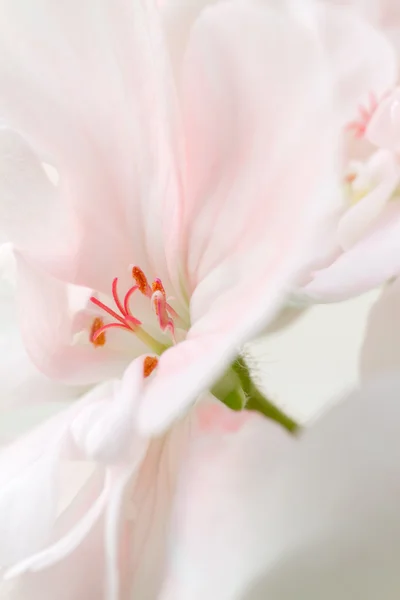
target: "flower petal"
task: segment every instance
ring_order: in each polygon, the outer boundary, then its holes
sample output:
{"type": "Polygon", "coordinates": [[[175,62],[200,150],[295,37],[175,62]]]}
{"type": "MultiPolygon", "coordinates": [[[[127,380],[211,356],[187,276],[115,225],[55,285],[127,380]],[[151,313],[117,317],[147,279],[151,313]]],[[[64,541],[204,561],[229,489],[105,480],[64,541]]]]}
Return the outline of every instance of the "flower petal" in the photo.
{"type": "Polygon", "coordinates": [[[337,235],[339,242],[344,250],[348,249],[361,239],[364,234],[366,234],[380,214],[387,203],[390,199],[398,184],[400,179],[400,172],[394,155],[389,152],[382,151],[375,154],[370,161],[370,168],[380,168],[382,172],[379,180],[375,184],[375,188],[360,200],[352,207],[347,210],[339,222],[337,235]],[[372,161],[380,163],[379,166],[371,164],[372,161]]]}
{"type": "Polygon", "coordinates": [[[388,378],[356,394],[324,418],[305,435],[299,446],[297,454],[278,477],[264,511],[266,528],[259,531],[264,540],[264,567],[258,578],[253,579],[253,588],[243,596],[246,600],[278,597],[283,600],[292,600],[300,598],[333,600],[339,598],[344,600],[385,598],[395,600],[400,592],[397,558],[399,551],[400,530],[398,517],[399,491],[399,467],[398,458],[400,449],[398,432],[400,380],[388,378]]]}
{"type": "Polygon", "coordinates": [[[371,92],[378,99],[396,83],[398,66],[394,50],[386,36],[349,8],[341,6],[331,6],[327,1],[318,6],[319,19],[321,30],[327,49],[330,68],[337,84],[335,88],[335,99],[343,120],[343,125],[350,119],[355,118],[358,106],[365,103],[369,104],[371,92]]]}
{"type": "MultiPolygon", "coordinates": [[[[18,259],[18,295],[20,324],[23,340],[31,359],[39,370],[48,376],[68,383],[81,384],[95,383],[121,374],[133,356],[123,348],[119,351],[111,349],[107,345],[99,349],[88,343],[74,342],[74,314],[70,306],[68,286],[39,268],[19,254],[18,259]]],[[[131,335],[133,344],[137,341],[131,335]]],[[[139,353],[143,348],[139,345],[139,353]]]]}
{"type": "Polygon", "coordinates": [[[183,465],[174,507],[174,519],[170,541],[169,564],[163,599],[179,600],[185,598],[216,598],[221,599],[239,597],[236,593],[243,579],[253,568],[245,559],[247,546],[254,537],[254,530],[249,529],[248,524],[253,519],[247,514],[261,509],[262,496],[259,503],[256,496],[257,488],[266,486],[283,458],[297,443],[286,431],[276,424],[255,413],[234,413],[221,404],[208,407],[199,412],[199,427],[194,433],[183,465]]]}
{"type": "Polygon", "coordinates": [[[379,147],[398,152],[400,151],[400,88],[396,88],[389,96],[382,101],[372,117],[366,132],[366,136],[369,141],[379,147]]]}
{"type": "Polygon", "coordinates": [[[0,339],[0,352],[2,359],[0,363],[0,408],[3,420],[6,414],[2,411],[13,411],[33,408],[48,403],[48,408],[53,401],[55,408],[60,403],[74,399],[83,392],[82,388],[77,386],[67,386],[46,377],[34,366],[27,353],[22,340],[17,317],[15,291],[15,260],[12,250],[3,246],[0,250],[2,256],[0,272],[0,327],[2,333],[0,339]]]}
{"type": "Polygon", "coordinates": [[[100,401],[86,405],[71,423],[71,432],[75,442],[89,460],[94,460],[107,465],[128,463],[132,469],[133,462],[138,460],[138,456],[142,456],[145,451],[146,441],[139,438],[135,429],[135,420],[144,381],[143,374],[143,356],[132,362],[126,370],[121,381],[116,382],[110,394],[100,401]]]}
{"type": "Polygon", "coordinates": [[[187,49],[182,89],[188,145],[188,183],[185,202],[186,214],[187,269],[193,294],[191,298],[191,321],[193,325],[186,342],[167,352],[161,357],[158,371],[143,401],[139,422],[145,431],[160,431],[222,372],[245,340],[258,331],[272,318],[286,287],[299,267],[311,242],[313,225],[334,191],[332,127],[326,65],[317,37],[302,21],[283,11],[270,9],[262,3],[222,2],[203,11],[192,29],[187,49]],[[160,402],[161,394],[169,400],[160,402]]]}
{"type": "Polygon", "coordinates": [[[86,404],[103,399],[105,394],[109,393],[109,385],[96,388],[70,407],[49,419],[31,432],[3,449],[0,454],[0,513],[2,537],[0,548],[0,566],[10,566],[18,561],[28,560],[33,553],[41,550],[51,539],[58,509],[58,478],[62,454],[69,458],[73,456],[70,441],[70,425],[77,414],[86,404]]]}
{"type": "MultiPolygon", "coordinates": [[[[57,169],[60,179],[58,190],[60,202],[72,211],[76,230],[65,235],[75,241],[65,257],[48,257],[53,274],[105,292],[114,277],[121,274],[133,261],[154,276],[168,277],[167,263],[176,263],[177,229],[180,213],[180,177],[175,164],[180,144],[173,79],[170,70],[158,13],[150,0],[127,1],[92,0],[84,5],[77,0],[67,7],[45,0],[36,1],[34,12],[28,0],[2,0],[0,31],[0,109],[3,118],[26,136],[34,149],[57,169]],[[68,263],[68,271],[59,269],[60,260],[68,263]]],[[[13,213],[26,206],[26,195],[15,192],[13,213]]],[[[46,222],[46,212],[39,211],[33,216],[46,222]]]]}
{"type": "MultiPolygon", "coordinates": [[[[100,521],[89,533],[79,546],[65,559],[42,571],[36,572],[30,572],[6,582],[13,585],[11,599],[16,600],[54,600],[55,597],[61,600],[69,600],[76,598],[98,599],[103,597],[105,586],[105,562],[102,525],[100,521]]],[[[103,479],[97,471],[94,477],[90,477],[76,496],[68,508],[57,521],[57,525],[60,531],[69,529],[87,510],[99,493],[103,485],[103,479]]]]}
{"type": "MultiPolygon", "coordinates": [[[[282,455],[277,457],[266,475],[265,454],[253,450],[253,435],[242,439],[243,445],[236,446],[236,435],[224,451],[228,468],[224,470],[215,455],[199,470],[191,470],[179,496],[174,534],[171,540],[172,571],[163,600],[172,599],[217,597],[221,600],[233,598],[326,599],[383,598],[396,599],[399,593],[397,561],[400,536],[398,514],[400,469],[399,465],[400,439],[398,434],[400,381],[389,379],[354,395],[323,417],[282,455]],[[213,544],[209,543],[209,531],[213,531],[213,544]],[[226,497],[229,488],[235,492],[226,497]],[[227,488],[227,481],[234,484],[227,488]]],[[[268,451],[266,442],[257,441],[268,451]]]]}
{"type": "Polygon", "coordinates": [[[67,207],[57,198],[57,189],[48,178],[41,162],[24,140],[19,133],[1,126],[0,131],[0,188],[1,192],[0,213],[0,226],[4,237],[9,240],[21,250],[29,250],[33,256],[39,261],[47,254],[46,260],[51,262],[56,255],[60,258],[59,271],[63,269],[62,259],[68,256],[68,246],[74,246],[74,241],[71,236],[68,240],[62,235],[64,226],[73,233],[72,215],[68,214],[67,207]],[[48,252],[51,247],[53,252],[48,252]]]}
{"type": "Polygon", "coordinates": [[[315,301],[323,302],[338,301],[363,293],[381,284],[400,273],[400,207],[393,202],[385,208],[380,218],[369,234],[349,250],[345,252],[330,266],[325,269],[316,272],[312,281],[304,287],[304,292],[315,301]]]}

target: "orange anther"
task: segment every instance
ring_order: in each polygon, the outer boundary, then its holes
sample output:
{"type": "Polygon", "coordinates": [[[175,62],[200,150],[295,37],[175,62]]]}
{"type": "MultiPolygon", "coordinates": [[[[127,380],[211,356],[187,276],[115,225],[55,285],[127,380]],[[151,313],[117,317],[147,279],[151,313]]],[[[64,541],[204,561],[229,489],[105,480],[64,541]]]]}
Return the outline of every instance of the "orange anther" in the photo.
{"type": "Polygon", "coordinates": [[[97,331],[103,327],[104,326],[104,322],[102,318],[98,317],[94,318],[91,328],[90,337],[91,344],[92,343],[95,347],[100,347],[105,345],[106,341],[106,336],[105,332],[101,333],[94,340],[93,338],[97,331]]]}
{"type": "Polygon", "coordinates": [[[144,360],[143,368],[143,372],[144,378],[148,378],[157,366],[158,364],[158,358],[157,358],[153,356],[146,356],[144,360]]]}
{"type": "Polygon", "coordinates": [[[132,269],[132,277],[134,278],[139,290],[143,294],[147,295],[148,291],[149,291],[149,287],[147,279],[144,273],[139,267],[135,266],[132,269]]]}
{"type": "Polygon", "coordinates": [[[152,284],[152,291],[153,293],[157,291],[158,291],[162,293],[164,297],[166,296],[165,291],[165,290],[161,281],[158,277],[157,279],[154,280],[152,284]]]}

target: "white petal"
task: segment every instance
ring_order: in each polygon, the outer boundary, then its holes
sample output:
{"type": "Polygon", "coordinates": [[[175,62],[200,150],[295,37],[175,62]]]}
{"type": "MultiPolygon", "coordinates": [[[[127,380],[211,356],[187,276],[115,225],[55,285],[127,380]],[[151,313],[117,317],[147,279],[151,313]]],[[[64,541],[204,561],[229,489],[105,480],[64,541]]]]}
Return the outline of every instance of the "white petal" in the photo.
{"type": "Polygon", "coordinates": [[[143,454],[146,443],[145,439],[140,439],[135,428],[136,415],[143,388],[143,357],[132,362],[125,372],[122,381],[115,385],[112,394],[100,401],[90,404],[83,408],[71,424],[71,432],[77,445],[81,448],[88,459],[98,461],[104,464],[127,463],[132,465],[133,461],[137,462],[139,456],[143,454]]]}
{"type": "Polygon", "coordinates": [[[254,436],[244,437],[237,451],[235,435],[222,454],[226,456],[225,471],[212,452],[200,470],[191,471],[177,507],[175,535],[171,547],[172,566],[171,577],[163,599],[176,600],[191,598],[250,599],[278,598],[282,600],[305,598],[317,600],[398,598],[398,556],[400,549],[400,523],[398,517],[400,468],[399,405],[400,381],[389,379],[353,396],[322,418],[282,455],[275,458],[273,446],[266,456],[256,450],[268,445],[259,438],[254,449],[254,436]]]}
{"type": "Polygon", "coordinates": [[[400,273],[400,206],[396,203],[390,203],[385,208],[374,226],[364,238],[344,253],[328,267],[315,273],[312,281],[304,287],[304,292],[316,301],[323,302],[339,301],[357,295],[374,288],[400,273]]]}
{"type": "Polygon", "coordinates": [[[241,596],[247,600],[278,598],[282,600],[294,600],[299,598],[333,600],[375,599],[396,600],[400,592],[398,573],[398,559],[400,548],[400,523],[398,518],[400,469],[398,460],[400,449],[398,426],[400,385],[398,379],[387,379],[351,397],[304,435],[292,460],[279,474],[266,499],[263,512],[253,523],[261,522],[258,533],[264,547],[264,567],[249,593],[241,596]]]}
{"type": "Polygon", "coordinates": [[[400,174],[397,173],[381,182],[369,193],[364,197],[353,207],[346,212],[338,224],[338,240],[342,247],[345,251],[352,247],[356,243],[362,240],[363,234],[368,234],[368,230],[373,226],[374,222],[379,216],[393,193],[400,179],[400,174]]]}
{"type": "Polygon", "coordinates": [[[70,441],[70,425],[78,412],[88,403],[100,401],[108,391],[106,386],[101,386],[88,394],[80,401],[48,420],[28,434],[3,449],[0,454],[0,514],[2,537],[0,548],[0,566],[10,566],[19,561],[29,560],[32,555],[39,552],[49,544],[54,530],[59,498],[59,475],[62,458],[73,456],[70,441]]]}
{"type": "Polygon", "coordinates": [[[276,424],[255,413],[233,413],[220,404],[199,411],[199,427],[194,432],[182,470],[174,507],[174,520],[169,544],[167,580],[162,598],[168,600],[215,598],[222,600],[234,597],[242,582],[252,571],[252,565],[245,560],[248,547],[252,548],[255,532],[248,527],[253,525],[252,514],[262,512],[263,495],[257,500],[258,489],[268,485],[272,474],[280,467],[281,461],[296,443],[287,432],[276,424]]]}

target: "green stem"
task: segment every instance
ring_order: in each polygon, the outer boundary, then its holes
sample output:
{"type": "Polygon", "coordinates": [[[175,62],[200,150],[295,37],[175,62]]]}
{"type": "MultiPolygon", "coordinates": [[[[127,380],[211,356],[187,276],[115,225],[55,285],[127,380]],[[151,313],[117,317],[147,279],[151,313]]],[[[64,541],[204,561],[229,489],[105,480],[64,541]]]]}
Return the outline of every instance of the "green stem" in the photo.
{"type": "Polygon", "coordinates": [[[256,411],[277,422],[293,434],[299,431],[300,427],[295,421],[276,406],[262,394],[252,380],[247,366],[242,358],[238,358],[233,364],[232,367],[238,376],[240,380],[243,389],[248,399],[246,405],[246,409],[256,411]]]}

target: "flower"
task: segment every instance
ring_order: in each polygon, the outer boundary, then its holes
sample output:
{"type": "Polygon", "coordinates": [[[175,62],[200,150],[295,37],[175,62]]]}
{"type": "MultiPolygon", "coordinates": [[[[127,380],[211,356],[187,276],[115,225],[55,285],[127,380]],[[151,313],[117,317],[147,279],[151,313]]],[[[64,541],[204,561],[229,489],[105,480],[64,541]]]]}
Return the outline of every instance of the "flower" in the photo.
{"type": "Polygon", "coordinates": [[[13,130],[2,130],[1,222],[18,251],[21,325],[27,350],[40,371],[64,381],[88,385],[121,373],[133,358],[141,355],[158,356],[158,366],[143,393],[137,418],[144,433],[160,433],[203,392],[219,381],[242,345],[272,317],[311,240],[316,215],[322,213],[334,179],[335,124],[330,99],[330,82],[321,43],[312,28],[290,13],[251,2],[248,6],[234,0],[205,7],[188,26],[184,9],[178,28],[183,39],[179,53],[169,48],[169,32],[175,36],[179,14],[159,13],[150,1],[94,2],[64,6],[39,0],[33,12],[25,0],[4,2],[0,44],[7,61],[0,66],[2,116],[29,140],[29,148],[13,130]],[[80,310],[72,309],[64,281],[87,287],[80,310]],[[55,167],[60,177],[56,187],[44,176],[41,159],[55,167]],[[283,30],[291,37],[290,50],[283,51],[283,30]],[[247,41],[238,47],[238,34],[247,41]]]}
{"type": "MultiPolygon", "coordinates": [[[[137,597],[155,597],[165,578],[167,532],[176,489],[175,482],[194,446],[201,446],[206,467],[218,459],[216,441],[237,447],[236,459],[241,459],[240,440],[263,440],[262,451],[270,460],[294,442],[282,428],[249,411],[234,413],[214,400],[241,391],[229,366],[243,344],[271,318],[306,253],[318,213],[323,212],[334,183],[336,113],[331,105],[331,75],[313,9],[299,15],[256,2],[217,2],[197,12],[158,12],[149,1],[51,2],[1,1],[0,45],[7,60],[0,64],[0,110],[13,129],[1,130],[1,224],[17,251],[21,324],[26,348],[40,370],[61,381],[91,386],[102,381],[67,409],[1,453],[2,563],[9,577],[27,573],[20,584],[29,597],[99,597],[103,592],[111,600],[127,593],[137,597]],[[92,469],[69,506],[60,513],[58,480],[71,460],[92,469]],[[50,181],[42,162],[57,170],[59,181],[50,181]]],[[[340,87],[335,104],[341,120],[355,92],[340,87]]],[[[333,38],[344,36],[337,17],[333,38]]],[[[238,495],[237,516],[243,519],[243,505],[238,495]]],[[[339,76],[343,61],[334,62],[339,76]]]]}
{"type": "Polygon", "coordinates": [[[9,59],[0,65],[0,112],[15,129],[1,130],[1,223],[16,251],[18,266],[18,299],[22,334],[30,356],[41,371],[64,382],[95,387],[65,410],[2,452],[0,507],[3,555],[0,560],[9,577],[28,572],[29,598],[47,593],[92,597],[118,598],[124,585],[152,598],[161,584],[165,562],[163,548],[176,477],[190,440],[199,440],[221,423],[234,436],[247,422],[288,440],[287,433],[253,413],[233,413],[222,405],[203,416],[213,399],[199,397],[207,388],[226,399],[237,390],[233,371],[220,379],[244,342],[272,316],[307,247],[317,215],[325,207],[320,195],[329,194],[333,178],[335,142],[330,99],[330,83],[318,35],[294,15],[255,3],[223,2],[202,10],[187,31],[180,53],[170,53],[168,31],[178,23],[173,18],[166,27],[151,2],[101,1],[63,5],[41,0],[34,6],[24,2],[1,2],[0,46],[9,59]],[[60,515],[58,482],[70,461],[93,468],[71,504],[60,515]],[[129,533],[131,502],[139,516],[129,533]],[[95,567],[82,563],[81,553],[89,553],[95,567]],[[49,179],[42,162],[59,174],[49,179]],[[238,47],[238,34],[247,42],[238,47]],[[181,416],[195,402],[194,409],[181,416]]]}
{"type": "MultiPolygon", "coordinates": [[[[356,145],[348,143],[347,156],[344,167],[343,181],[345,202],[336,215],[336,227],[330,237],[329,253],[311,265],[311,272],[302,289],[308,297],[315,301],[326,302],[340,300],[362,293],[379,285],[398,274],[399,268],[396,258],[398,254],[398,202],[399,162],[395,141],[396,129],[394,111],[399,92],[391,91],[397,80],[397,69],[393,68],[391,72],[387,71],[386,88],[380,86],[385,82],[383,77],[379,83],[370,78],[370,97],[360,102],[358,110],[353,110],[353,116],[346,126],[347,136],[358,138],[362,141],[356,145]],[[393,118],[388,116],[393,113],[393,118]]],[[[392,60],[398,53],[394,34],[398,22],[394,3],[375,2],[357,5],[367,17],[379,27],[392,47],[392,60]]],[[[386,62],[383,55],[376,54],[376,64],[386,62]]]]}

